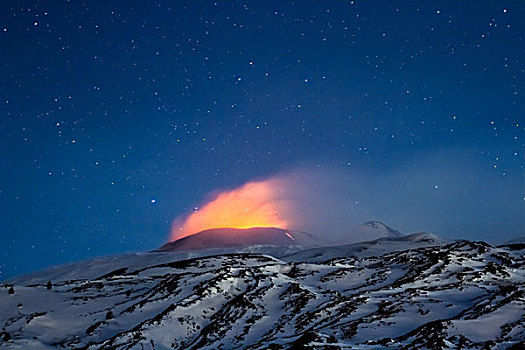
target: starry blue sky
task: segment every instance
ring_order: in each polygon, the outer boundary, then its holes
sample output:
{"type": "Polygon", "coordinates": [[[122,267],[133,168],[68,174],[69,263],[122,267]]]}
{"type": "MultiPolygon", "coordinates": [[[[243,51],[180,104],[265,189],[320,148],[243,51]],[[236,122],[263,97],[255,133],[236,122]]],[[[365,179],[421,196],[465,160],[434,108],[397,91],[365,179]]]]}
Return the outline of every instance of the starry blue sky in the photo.
{"type": "Polygon", "coordinates": [[[23,1],[1,1],[0,7],[0,279],[51,265],[98,255],[154,249],[166,241],[173,218],[196,207],[211,190],[233,187],[295,167],[338,174],[339,186],[359,187],[347,201],[377,209],[378,217],[402,230],[431,230],[445,237],[463,237],[498,242],[525,234],[524,156],[525,98],[525,3],[521,1],[168,1],[23,1]]]}

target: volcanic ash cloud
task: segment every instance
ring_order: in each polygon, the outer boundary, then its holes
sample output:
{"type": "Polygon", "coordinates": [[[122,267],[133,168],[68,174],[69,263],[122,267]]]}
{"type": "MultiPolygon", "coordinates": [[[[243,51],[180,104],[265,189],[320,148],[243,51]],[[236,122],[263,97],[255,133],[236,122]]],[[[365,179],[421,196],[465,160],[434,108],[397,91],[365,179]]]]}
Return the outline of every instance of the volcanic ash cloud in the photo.
{"type": "Polygon", "coordinates": [[[239,228],[262,227],[271,227],[286,228],[294,222],[290,218],[293,205],[290,195],[291,184],[289,180],[283,177],[273,177],[265,180],[249,182],[237,188],[216,193],[210,196],[211,200],[187,216],[176,219],[172,225],[171,240],[175,240],[207,229],[223,227],[239,228]]]}

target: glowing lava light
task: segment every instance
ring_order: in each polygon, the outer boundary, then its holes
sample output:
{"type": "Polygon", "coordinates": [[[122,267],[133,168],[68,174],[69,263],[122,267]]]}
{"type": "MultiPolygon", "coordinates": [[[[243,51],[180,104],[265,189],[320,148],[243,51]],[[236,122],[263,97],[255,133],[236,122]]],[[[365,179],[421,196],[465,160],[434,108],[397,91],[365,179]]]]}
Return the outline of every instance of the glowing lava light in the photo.
{"type": "Polygon", "coordinates": [[[286,184],[278,178],[272,178],[262,181],[250,182],[238,188],[218,193],[210,202],[198,208],[187,217],[174,220],[170,240],[175,240],[207,229],[227,227],[234,228],[269,227],[286,228],[288,222],[284,218],[289,202],[284,199],[282,187],[286,184]]]}

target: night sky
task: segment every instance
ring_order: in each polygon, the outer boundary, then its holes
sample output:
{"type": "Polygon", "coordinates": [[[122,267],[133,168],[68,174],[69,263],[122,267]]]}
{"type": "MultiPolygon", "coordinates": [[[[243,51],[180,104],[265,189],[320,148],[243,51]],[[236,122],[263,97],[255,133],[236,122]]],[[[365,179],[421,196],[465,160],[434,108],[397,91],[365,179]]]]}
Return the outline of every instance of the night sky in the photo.
{"type": "MultiPolygon", "coordinates": [[[[22,1],[0,1],[0,279],[52,265],[99,255],[154,249],[167,241],[173,219],[198,207],[212,190],[236,188],[250,181],[285,173],[311,180],[304,182],[316,188],[306,200],[315,208],[349,220],[341,225],[358,224],[361,219],[381,220],[407,233],[425,229],[447,238],[483,239],[496,244],[525,234],[524,152],[525,146],[525,7],[524,1],[218,1],[22,1]]],[[[317,224],[301,228],[323,235],[322,214],[317,224]]]]}

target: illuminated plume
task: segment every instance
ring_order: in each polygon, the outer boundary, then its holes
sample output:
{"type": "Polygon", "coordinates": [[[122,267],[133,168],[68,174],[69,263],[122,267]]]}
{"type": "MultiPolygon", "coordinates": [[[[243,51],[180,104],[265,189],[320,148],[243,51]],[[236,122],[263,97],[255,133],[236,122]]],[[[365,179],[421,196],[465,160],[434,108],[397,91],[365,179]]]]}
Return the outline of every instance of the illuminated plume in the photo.
{"type": "Polygon", "coordinates": [[[286,180],[277,178],[272,178],[262,181],[250,182],[236,189],[220,192],[209,202],[200,208],[196,208],[195,212],[184,218],[175,220],[172,227],[171,240],[175,240],[207,229],[225,227],[236,228],[271,227],[286,228],[290,222],[285,219],[291,205],[289,200],[283,194],[286,187],[286,180]]]}

